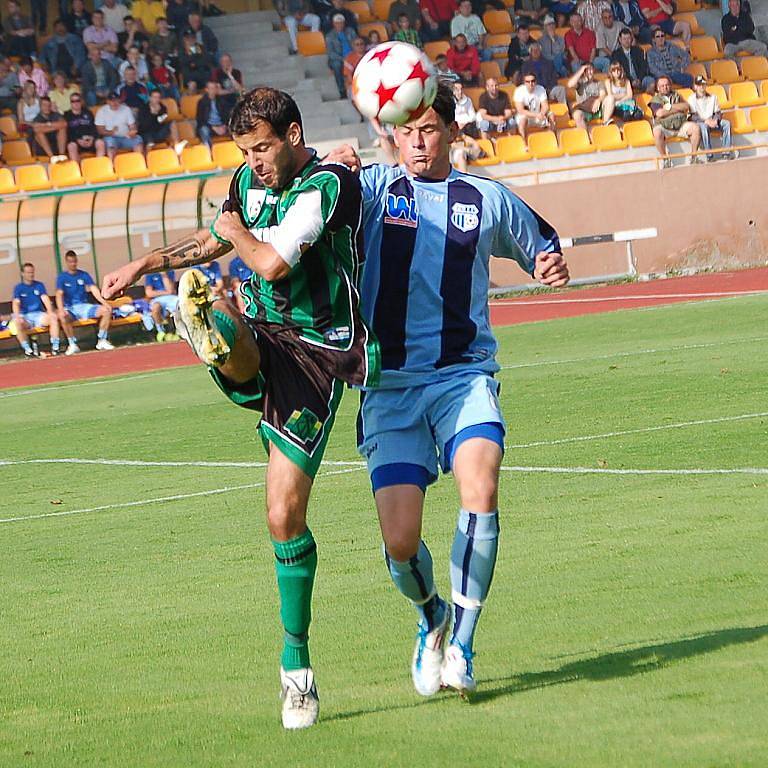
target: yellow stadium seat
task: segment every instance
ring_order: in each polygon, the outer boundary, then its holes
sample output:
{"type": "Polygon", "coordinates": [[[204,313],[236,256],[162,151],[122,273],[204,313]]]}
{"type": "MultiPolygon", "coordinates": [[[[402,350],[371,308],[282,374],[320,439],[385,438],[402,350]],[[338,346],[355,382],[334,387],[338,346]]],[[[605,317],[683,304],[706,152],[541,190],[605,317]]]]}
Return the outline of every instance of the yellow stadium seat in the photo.
{"type": "Polygon", "coordinates": [[[760,93],[763,99],[768,103],[768,79],[766,79],[761,82],[760,89],[760,93]]]}
{"type": "Polygon", "coordinates": [[[702,9],[697,0],[679,0],[676,3],[676,9],[678,13],[694,13],[702,9]]]}
{"type": "Polygon", "coordinates": [[[723,114],[723,118],[728,119],[731,123],[732,132],[736,134],[746,134],[754,132],[754,128],[750,123],[748,116],[742,109],[735,109],[724,113],[723,114]]]}
{"type": "Polygon", "coordinates": [[[472,165],[481,166],[486,166],[495,165],[500,162],[499,158],[496,156],[495,149],[492,142],[489,140],[483,139],[479,139],[478,142],[486,157],[470,161],[472,165]]]}
{"type": "Polygon", "coordinates": [[[357,17],[359,23],[366,23],[374,20],[374,16],[368,3],[366,0],[350,0],[346,4],[346,9],[354,13],[357,17]]]}
{"type": "Polygon", "coordinates": [[[368,22],[370,23],[360,24],[358,28],[361,36],[365,38],[369,35],[371,31],[377,31],[382,41],[387,41],[389,37],[388,31],[384,23],[380,22],[368,22]]]}
{"type": "Polygon", "coordinates": [[[720,110],[728,109],[733,107],[732,102],[728,100],[724,86],[718,84],[707,86],[707,92],[712,95],[716,96],[720,110]]]}
{"type": "Polygon", "coordinates": [[[756,81],[762,80],[768,78],[768,58],[760,56],[749,56],[741,59],[741,69],[744,79],[756,81]]]}
{"type": "Polygon", "coordinates": [[[484,79],[487,80],[491,78],[495,79],[499,82],[506,82],[507,78],[503,75],[499,64],[495,61],[488,61],[486,62],[481,62],[481,72],[484,79]]]}
{"type": "Polygon", "coordinates": [[[30,147],[27,141],[22,140],[10,141],[3,144],[2,151],[2,157],[8,165],[18,165],[27,164],[35,160],[32,156],[30,147]]]}
{"type": "Polygon", "coordinates": [[[550,131],[545,131],[531,134],[528,138],[528,148],[531,155],[537,159],[562,157],[563,153],[557,143],[557,138],[554,132],[550,131]]]}
{"type": "Polygon", "coordinates": [[[512,36],[511,33],[496,33],[486,35],[485,49],[493,48],[497,48],[500,50],[493,52],[493,59],[506,59],[508,47],[511,41],[512,36]]]}
{"type": "Polygon", "coordinates": [[[541,36],[542,36],[542,32],[540,29],[532,28],[528,31],[530,32],[530,37],[531,39],[536,41],[540,40],[541,36]]]}
{"type": "Polygon", "coordinates": [[[163,98],[162,101],[163,105],[165,106],[167,111],[168,119],[173,120],[179,120],[184,119],[180,112],[178,104],[175,99],[170,97],[168,98],[163,98]]]}
{"type": "Polygon", "coordinates": [[[608,125],[596,126],[591,130],[591,140],[596,149],[600,151],[608,151],[627,148],[627,142],[622,136],[617,124],[608,125]]]}
{"type": "Polygon", "coordinates": [[[82,174],[78,163],[74,161],[67,161],[50,165],[49,170],[51,183],[56,187],[65,187],[81,185],[87,183],[82,174]]]}
{"type": "Polygon", "coordinates": [[[373,14],[375,17],[381,21],[386,21],[388,18],[390,8],[394,1],[395,0],[373,0],[372,6],[373,14]]]}
{"type": "Polygon", "coordinates": [[[471,100],[476,110],[479,109],[479,99],[481,95],[485,92],[485,88],[475,87],[465,87],[464,92],[471,100]]]}
{"type": "Polygon", "coordinates": [[[147,167],[144,155],[139,152],[130,152],[124,154],[116,155],[114,162],[114,169],[120,179],[129,180],[145,178],[151,175],[147,167]]]}
{"type": "Polygon", "coordinates": [[[228,142],[214,144],[212,150],[213,161],[218,167],[225,168],[235,168],[239,166],[244,162],[242,152],[233,140],[228,142]]]}
{"type": "Polygon", "coordinates": [[[0,133],[2,136],[3,141],[10,141],[22,138],[18,132],[15,118],[11,116],[2,116],[0,119],[0,133]]]}
{"type": "Polygon", "coordinates": [[[446,54],[450,46],[447,41],[436,41],[432,42],[424,43],[424,51],[430,60],[435,61],[438,55],[442,54],[446,54]]]}
{"type": "Polygon", "coordinates": [[[675,21],[687,22],[690,26],[691,30],[691,34],[697,36],[706,34],[705,30],[700,26],[695,13],[678,13],[674,15],[675,21]]]}
{"type": "Polygon", "coordinates": [[[195,145],[200,143],[200,140],[195,131],[195,127],[193,123],[187,120],[182,120],[177,125],[180,139],[185,140],[191,145],[195,145]]]}
{"type": "Polygon", "coordinates": [[[0,168],[0,195],[8,195],[18,192],[18,187],[15,182],[11,170],[8,168],[0,168]]]}
{"type": "Polygon", "coordinates": [[[749,116],[750,122],[753,127],[756,131],[768,131],[768,106],[763,106],[752,109],[749,116]]]}
{"type": "Polygon", "coordinates": [[[717,42],[715,38],[710,36],[704,36],[691,39],[690,50],[691,58],[695,61],[709,61],[723,58],[723,54],[718,48],[717,42]]]}
{"type": "Polygon", "coordinates": [[[653,146],[655,143],[651,127],[649,123],[645,121],[633,121],[625,124],[623,130],[624,138],[630,146],[634,148],[648,146],[653,146]]]}
{"type": "Polygon", "coordinates": [[[496,152],[500,162],[505,163],[511,163],[518,162],[530,159],[525,140],[518,135],[500,137],[497,141],[496,148],[496,152]]]}
{"type": "Polygon", "coordinates": [[[81,167],[82,174],[87,182],[95,184],[116,181],[118,176],[114,173],[112,162],[108,157],[90,157],[82,160],[81,167]]]}
{"type": "Polygon", "coordinates": [[[48,178],[45,167],[41,165],[27,165],[18,167],[15,174],[15,180],[18,187],[23,191],[38,191],[51,189],[51,183],[48,178]]]}
{"type": "Polygon", "coordinates": [[[727,84],[741,82],[744,78],[739,72],[736,63],[730,59],[714,60],[710,68],[712,80],[719,84],[727,84]]]}
{"type": "Polygon", "coordinates": [[[683,87],[678,89],[677,92],[681,100],[687,101],[690,96],[694,93],[693,89],[683,87]]]}
{"type": "Polygon", "coordinates": [[[212,161],[210,149],[204,143],[197,146],[186,146],[182,152],[181,159],[181,163],[184,169],[189,172],[198,172],[212,170],[218,166],[212,161]]]}
{"type": "Polygon", "coordinates": [[[568,128],[560,132],[560,147],[563,153],[567,155],[589,154],[595,152],[595,148],[590,142],[589,135],[585,129],[579,128],[568,128]]]}
{"type": "Polygon", "coordinates": [[[730,86],[729,91],[729,100],[737,107],[745,107],[758,106],[765,103],[765,99],[759,94],[756,85],[750,81],[749,82],[735,83],[730,86]]]}
{"type": "Polygon", "coordinates": [[[322,32],[304,31],[297,32],[297,48],[299,53],[303,56],[324,55],[326,52],[325,39],[322,32]]]}
{"type": "Polygon", "coordinates": [[[147,166],[150,173],[157,176],[182,173],[183,171],[175,151],[169,148],[162,148],[150,150],[147,155],[147,166]]]}
{"type": "Polygon", "coordinates": [[[487,10],[483,15],[482,20],[489,34],[511,33],[514,28],[509,12],[506,10],[487,10]]]}
{"type": "Polygon", "coordinates": [[[635,97],[637,103],[640,108],[645,116],[651,118],[652,114],[649,107],[649,103],[652,98],[652,95],[647,93],[638,93],[635,97]]]}
{"type": "Polygon", "coordinates": [[[685,71],[693,77],[695,78],[701,76],[708,80],[709,78],[706,68],[703,64],[699,63],[692,63],[687,66],[685,71]]]}
{"type": "Polygon", "coordinates": [[[202,96],[202,94],[189,94],[181,96],[180,110],[183,116],[188,119],[196,119],[197,104],[202,96]]]}

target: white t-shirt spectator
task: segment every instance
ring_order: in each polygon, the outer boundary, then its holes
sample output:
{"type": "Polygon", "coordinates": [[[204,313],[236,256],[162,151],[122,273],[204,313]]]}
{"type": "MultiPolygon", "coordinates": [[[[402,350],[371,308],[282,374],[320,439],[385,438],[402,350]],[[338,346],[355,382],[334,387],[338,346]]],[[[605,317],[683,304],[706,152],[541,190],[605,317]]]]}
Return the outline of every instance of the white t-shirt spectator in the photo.
{"type": "Polygon", "coordinates": [[[606,49],[611,53],[618,47],[618,39],[620,32],[623,27],[615,21],[610,29],[603,24],[599,24],[595,32],[596,36],[596,47],[599,51],[602,49],[606,49]]]}
{"type": "Polygon", "coordinates": [[[712,118],[720,109],[716,96],[709,94],[702,98],[698,98],[694,92],[688,97],[687,101],[693,116],[697,116],[703,121],[712,118]]]}
{"type": "Polygon", "coordinates": [[[112,9],[103,4],[100,8],[104,16],[105,25],[113,30],[117,33],[123,32],[125,27],[123,20],[125,16],[131,13],[123,3],[116,3],[112,9]]]}
{"type": "Polygon", "coordinates": [[[451,19],[450,30],[451,37],[455,37],[459,34],[463,34],[467,39],[468,44],[477,46],[481,36],[485,35],[487,31],[481,19],[477,15],[473,14],[467,17],[459,14],[451,19]]]}
{"type": "Polygon", "coordinates": [[[108,130],[115,130],[114,136],[127,137],[129,131],[135,124],[135,118],[131,108],[124,104],[121,104],[117,109],[113,109],[108,105],[102,106],[98,111],[95,117],[95,124],[108,130]]]}
{"type": "Polygon", "coordinates": [[[455,103],[455,119],[460,129],[471,123],[474,124],[476,117],[476,113],[470,97],[465,94],[461,100],[455,103]]]}
{"type": "Polygon", "coordinates": [[[537,113],[540,112],[542,102],[548,99],[547,93],[543,86],[536,85],[531,93],[525,85],[520,85],[515,89],[514,96],[514,102],[523,104],[526,110],[537,113]]]}

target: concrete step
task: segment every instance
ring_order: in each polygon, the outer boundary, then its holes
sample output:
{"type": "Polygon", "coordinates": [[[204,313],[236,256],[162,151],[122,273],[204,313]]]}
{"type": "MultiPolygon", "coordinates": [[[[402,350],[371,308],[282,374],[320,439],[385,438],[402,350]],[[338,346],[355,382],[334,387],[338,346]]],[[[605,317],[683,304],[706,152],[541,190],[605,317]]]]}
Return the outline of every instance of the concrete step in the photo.
{"type": "Polygon", "coordinates": [[[279,22],[279,15],[273,10],[267,11],[259,11],[243,13],[226,14],[219,17],[206,18],[205,23],[218,34],[218,31],[250,24],[269,25],[272,30],[272,22],[279,22]]]}
{"type": "Polygon", "coordinates": [[[305,134],[307,138],[307,143],[311,146],[313,142],[327,142],[336,141],[340,144],[344,139],[353,137],[357,138],[360,146],[369,147],[371,144],[366,125],[359,122],[357,125],[334,126],[322,128],[312,126],[309,130],[305,128],[305,134]]]}

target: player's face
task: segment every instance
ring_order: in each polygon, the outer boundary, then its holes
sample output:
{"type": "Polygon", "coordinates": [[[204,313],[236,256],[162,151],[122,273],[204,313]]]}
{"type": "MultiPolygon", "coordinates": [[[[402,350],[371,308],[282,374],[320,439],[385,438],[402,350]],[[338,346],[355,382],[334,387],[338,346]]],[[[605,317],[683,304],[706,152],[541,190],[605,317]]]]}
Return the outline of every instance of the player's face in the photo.
{"type": "Polygon", "coordinates": [[[394,138],[400,152],[400,158],[409,174],[429,178],[445,178],[450,171],[449,154],[451,144],[455,139],[457,130],[455,123],[448,127],[431,107],[418,119],[394,128],[394,138]]]}
{"type": "Polygon", "coordinates": [[[77,257],[67,256],[65,259],[66,266],[68,271],[72,273],[76,272],[78,264],[77,257]]]}
{"type": "Polygon", "coordinates": [[[242,151],[246,164],[265,186],[271,189],[280,190],[291,180],[297,170],[297,151],[301,144],[301,130],[296,122],[290,125],[284,139],[279,138],[268,123],[258,120],[255,129],[247,134],[233,136],[234,141],[242,151]]]}
{"type": "Polygon", "coordinates": [[[22,271],[23,281],[28,284],[33,282],[35,277],[35,270],[33,266],[25,266],[22,271]]]}

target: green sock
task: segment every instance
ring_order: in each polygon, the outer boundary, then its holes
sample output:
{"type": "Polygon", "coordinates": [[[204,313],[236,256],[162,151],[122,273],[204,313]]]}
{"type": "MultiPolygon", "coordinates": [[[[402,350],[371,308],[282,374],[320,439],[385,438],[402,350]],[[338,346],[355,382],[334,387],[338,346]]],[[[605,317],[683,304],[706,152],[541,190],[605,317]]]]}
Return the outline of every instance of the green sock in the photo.
{"type": "Polygon", "coordinates": [[[276,558],[276,573],[280,599],[280,611],[282,623],[285,631],[281,663],[284,670],[293,670],[305,668],[310,666],[308,642],[308,631],[311,619],[311,602],[314,579],[317,565],[316,544],[311,532],[308,528],[304,533],[286,542],[272,541],[276,558]]]}
{"type": "Polygon", "coordinates": [[[213,315],[218,328],[231,350],[233,348],[236,336],[236,325],[234,320],[226,313],[217,309],[213,309],[213,315]]]}

